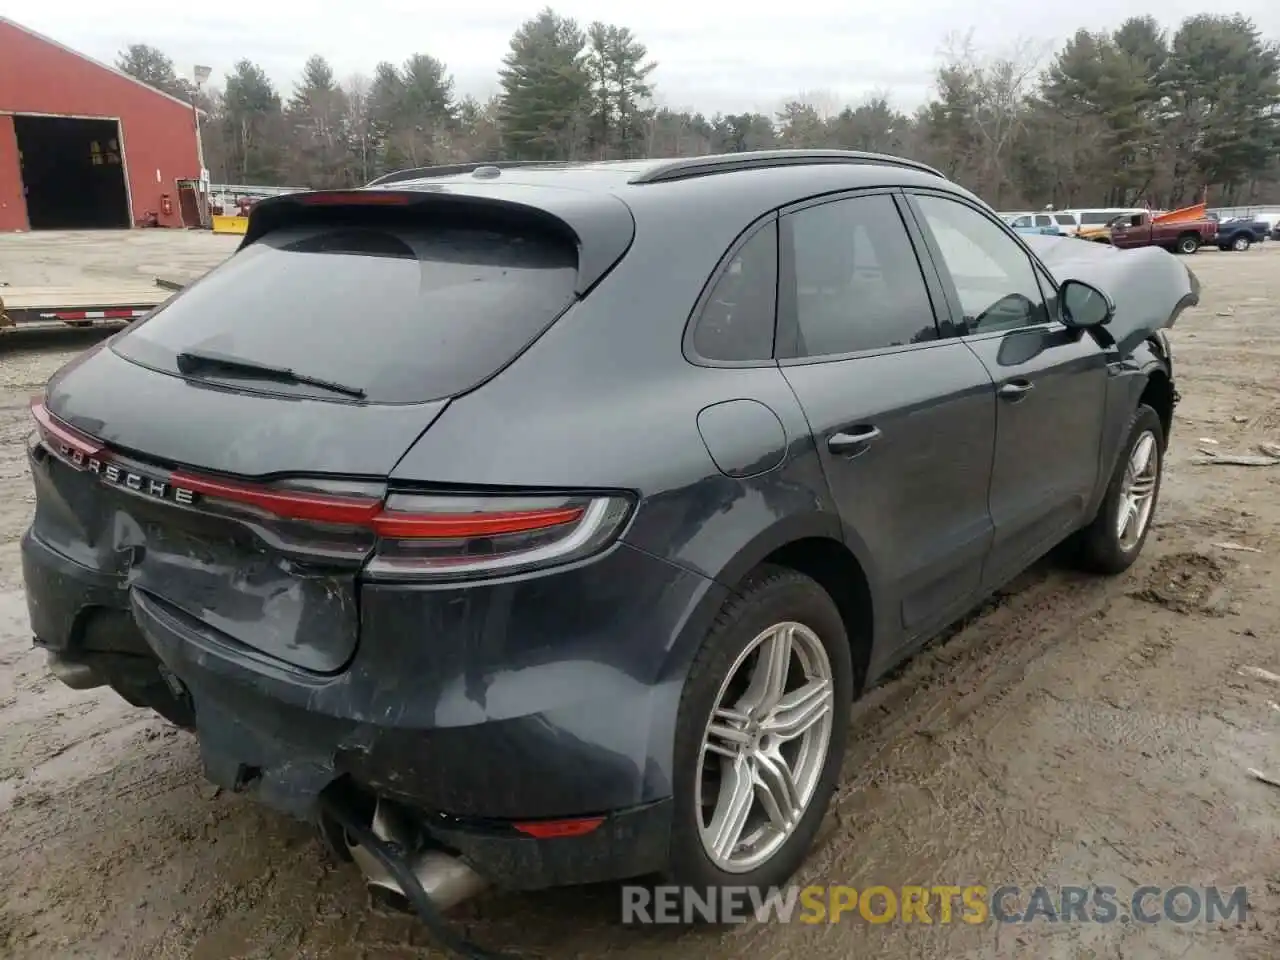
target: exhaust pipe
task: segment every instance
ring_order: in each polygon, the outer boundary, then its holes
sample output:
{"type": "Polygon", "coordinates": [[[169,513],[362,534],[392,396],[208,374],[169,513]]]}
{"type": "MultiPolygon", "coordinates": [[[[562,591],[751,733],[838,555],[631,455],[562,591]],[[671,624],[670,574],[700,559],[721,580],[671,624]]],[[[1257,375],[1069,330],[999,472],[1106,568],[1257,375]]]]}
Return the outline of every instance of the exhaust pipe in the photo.
{"type": "Polygon", "coordinates": [[[75,690],[87,690],[107,685],[106,681],[87,664],[69,660],[54,651],[48,651],[47,664],[51,673],[66,686],[75,690]]]}
{"type": "MultiPolygon", "coordinates": [[[[441,911],[446,911],[483,891],[487,885],[486,880],[457,857],[440,850],[429,850],[410,855],[405,865],[434,905],[441,911]]],[[[376,897],[389,895],[396,902],[407,905],[412,899],[376,856],[348,835],[346,841],[350,854],[365,876],[370,892],[376,897]]],[[[379,799],[370,829],[378,839],[406,850],[410,848],[411,831],[392,807],[379,799]]]]}
{"type": "Polygon", "coordinates": [[[371,892],[406,901],[443,946],[457,956],[473,960],[512,960],[512,954],[485,949],[453,931],[441,912],[479,892],[487,885],[479,875],[459,859],[438,850],[421,852],[405,857],[399,851],[413,849],[412,832],[394,808],[378,799],[372,823],[366,824],[338,790],[321,793],[320,807],[342,828],[347,849],[364,873],[371,892]]]}

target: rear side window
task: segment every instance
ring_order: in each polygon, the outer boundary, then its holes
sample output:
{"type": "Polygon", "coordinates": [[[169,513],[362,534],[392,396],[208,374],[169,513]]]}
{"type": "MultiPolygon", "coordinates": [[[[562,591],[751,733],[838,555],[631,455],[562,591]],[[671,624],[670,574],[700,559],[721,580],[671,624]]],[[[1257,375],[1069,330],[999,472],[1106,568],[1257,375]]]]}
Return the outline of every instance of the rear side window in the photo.
{"type": "MultiPolygon", "coordinates": [[[[214,353],[364,390],[369,403],[409,403],[449,397],[474,387],[510,362],[575,300],[577,249],[563,237],[538,230],[457,225],[426,226],[383,221],[281,228],[243,249],[112,345],[124,357],[170,372],[178,372],[177,354],[190,351],[214,353]]],[[[261,381],[240,381],[219,373],[218,380],[249,388],[261,381]]],[[[331,396],[302,386],[288,392],[331,396]]]]}
{"type": "Polygon", "coordinates": [[[1108,223],[1113,219],[1115,215],[1111,213],[1101,212],[1084,212],[1081,216],[1081,225],[1103,225],[1108,223]]]}
{"type": "Polygon", "coordinates": [[[1070,214],[1057,214],[1056,216],[1057,222],[1061,225],[1068,225],[1073,226],[1077,225],[1076,217],[1070,214]]]}
{"type": "Polygon", "coordinates": [[[784,218],[784,244],[789,244],[794,286],[783,291],[795,320],[787,324],[793,342],[785,345],[784,357],[821,357],[906,345],[937,339],[938,333],[928,291],[906,228],[891,196],[882,194],[838,200],[801,210],[784,218]]]}
{"type": "Polygon", "coordinates": [[[1035,218],[1035,225],[1041,227],[1054,225],[1053,222],[1048,215],[1037,215],[1035,218]]]}
{"type": "Polygon", "coordinates": [[[693,347],[698,355],[706,360],[729,361],[768,360],[772,358],[775,326],[777,283],[777,222],[770,222],[755,232],[732,257],[715,283],[694,328],[693,347]]]}

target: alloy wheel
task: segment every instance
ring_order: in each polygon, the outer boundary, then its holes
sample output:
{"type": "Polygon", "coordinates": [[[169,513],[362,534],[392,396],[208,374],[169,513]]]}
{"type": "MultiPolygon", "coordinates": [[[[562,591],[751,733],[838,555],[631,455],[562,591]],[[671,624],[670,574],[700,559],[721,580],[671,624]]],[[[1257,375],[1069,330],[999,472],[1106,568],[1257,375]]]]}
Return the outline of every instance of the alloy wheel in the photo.
{"type": "Polygon", "coordinates": [[[822,777],[832,735],[834,718],[834,677],[829,655],[815,632],[799,622],[781,622],[758,634],[732,665],[719,691],[711,717],[705,727],[699,758],[696,804],[701,839],[707,856],[721,871],[744,874],[768,862],[793,834],[807,810],[822,777]]]}
{"type": "Polygon", "coordinates": [[[1149,524],[1153,511],[1160,464],[1156,438],[1150,430],[1141,434],[1130,453],[1121,487],[1116,523],[1116,533],[1121,549],[1127,552],[1133,549],[1141,539],[1149,524]]]}

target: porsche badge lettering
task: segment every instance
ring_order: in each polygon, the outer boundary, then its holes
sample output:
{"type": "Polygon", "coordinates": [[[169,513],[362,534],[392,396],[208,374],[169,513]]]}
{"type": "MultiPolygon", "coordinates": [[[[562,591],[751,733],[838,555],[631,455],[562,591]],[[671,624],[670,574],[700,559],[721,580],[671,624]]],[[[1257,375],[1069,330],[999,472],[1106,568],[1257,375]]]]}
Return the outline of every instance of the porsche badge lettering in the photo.
{"type": "Polygon", "coordinates": [[[60,455],[78,469],[96,474],[107,484],[122,487],[131,492],[184,505],[194,504],[196,496],[193,491],[174,485],[164,480],[127,469],[109,461],[89,456],[65,444],[58,444],[58,451],[60,455]]]}

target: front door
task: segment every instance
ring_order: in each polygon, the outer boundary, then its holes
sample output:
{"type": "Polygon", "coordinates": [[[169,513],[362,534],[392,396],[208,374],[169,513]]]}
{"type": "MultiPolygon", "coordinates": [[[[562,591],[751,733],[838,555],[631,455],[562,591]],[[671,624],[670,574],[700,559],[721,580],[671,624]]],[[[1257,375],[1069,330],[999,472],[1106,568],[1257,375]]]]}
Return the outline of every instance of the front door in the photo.
{"type": "Polygon", "coordinates": [[[993,528],[986,502],[995,437],[995,389],[981,362],[959,339],[941,336],[932,301],[942,296],[934,274],[932,295],[894,193],[884,191],[823,200],[782,216],[778,356],[784,373],[804,409],[848,540],[874,568],[867,571],[882,602],[877,605],[877,629],[886,650],[929,632],[960,613],[977,592],[993,528]]]}
{"type": "Polygon", "coordinates": [[[1055,282],[1003,225],[976,207],[956,198],[923,192],[912,194],[911,204],[927,234],[951,301],[965,328],[961,340],[979,357],[997,387],[997,439],[991,479],[990,508],[996,530],[985,579],[989,587],[1009,578],[1087,521],[1086,511],[1099,481],[1100,454],[1108,381],[1109,354],[1089,332],[1069,329],[1059,320],[1055,282]]]}

